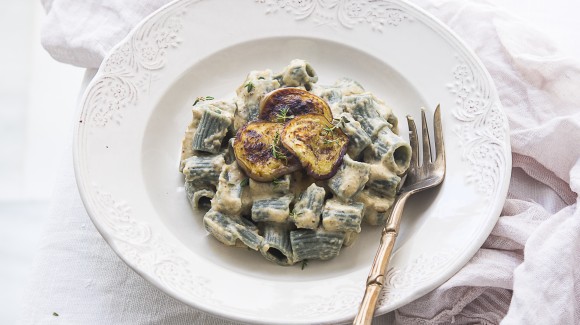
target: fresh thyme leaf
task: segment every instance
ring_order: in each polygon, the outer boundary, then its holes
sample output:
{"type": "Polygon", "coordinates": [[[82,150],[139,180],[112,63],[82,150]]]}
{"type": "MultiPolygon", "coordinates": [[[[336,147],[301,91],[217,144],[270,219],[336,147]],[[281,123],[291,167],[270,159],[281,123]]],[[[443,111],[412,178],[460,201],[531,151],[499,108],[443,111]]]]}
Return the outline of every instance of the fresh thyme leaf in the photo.
{"type": "Polygon", "coordinates": [[[289,216],[290,218],[294,218],[298,216],[303,214],[303,212],[298,212],[298,213],[294,211],[292,212],[291,212],[289,216]]]}
{"type": "Polygon", "coordinates": [[[273,180],[272,183],[272,184],[276,186],[282,183],[283,181],[282,179],[278,178],[277,178],[273,180]]]}
{"type": "Polygon", "coordinates": [[[323,131],[321,133],[322,136],[326,136],[332,134],[337,127],[338,126],[333,124],[332,127],[326,126],[323,127],[323,131]]]}
{"type": "Polygon", "coordinates": [[[215,98],[211,96],[201,96],[197,97],[192,106],[194,106],[200,102],[203,101],[210,100],[214,100],[215,98]]]}
{"type": "Polygon", "coordinates": [[[252,82],[251,81],[247,83],[244,87],[246,87],[248,93],[250,93],[254,88],[254,86],[252,82]]]}
{"type": "Polygon", "coordinates": [[[240,183],[240,186],[243,187],[245,187],[249,185],[249,178],[247,178],[243,179],[240,183]]]}
{"type": "Polygon", "coordinates": [[[60,315],[56,312],[53,312],[52,314],[53,316],[57,317],[60,315]]]}
{"type": "Polygon", "coordinates": [[[301,270],[305,270],[304,269],[308,264],[308,259],[306,259],[302,261],[301,270]]]}
{"type": "Polygon", "coordinates": [[[258,80],[265,80],[265,78],[263,77],[258,77],[258,80]]]}
{"type": "Polygon", "coordinates": [[[283,108],[276,114],[277,122],[284,122],[288,119],[291,119],[295,117],[292,115],[288,115],[289,111],[290,111],[288,107],[287,106],[283,108]]]}
{"type": "Polygon", "coordinates": [[[281,152],[279,147],[280,137],[279,131],[276,131],[276,132],[273,143],[272,142],[271,148],[272,152],[272,156],[277,159],[283,160],[287,161],[287,157],[281,152]]]}
{"type": "Polygon", "coordinates": [[[327,139],[323,139],[323,143],[326,144],[337,143],[338,141],[338,139],[332,139],[334,140],[327,139]]]}

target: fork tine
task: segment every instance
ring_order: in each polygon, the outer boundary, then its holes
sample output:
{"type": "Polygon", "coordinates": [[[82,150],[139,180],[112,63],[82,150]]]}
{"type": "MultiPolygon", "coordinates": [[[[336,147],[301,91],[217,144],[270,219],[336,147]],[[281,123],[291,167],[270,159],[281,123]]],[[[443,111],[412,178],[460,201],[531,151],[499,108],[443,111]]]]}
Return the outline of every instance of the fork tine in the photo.
{"type": "Polygon", "coordinates": [[[440,105],[438,104],[434,114],[434,133],[435,151],[436,157],[435,161],[438,162],[445,161],[445,155],[444,144],[441,120],[440,105]]]}
{"type": "Polygon", "coordinates": [[[419,148],[416,126],[413,117],[409,115],[407,115],[407,119],[409,131],[409,138],[411,149],[411,153],[410,168],[414,168],[418,167],[418,146],[419,148]]]}
{"type": "Polygon", "coordinates": [[[425,109],[421,109],[422,127],[422,132],[423,154],[423,166],[427,166],[431,161],[431,153],[430,140],[427,122],[426,118],[425,109]]]}

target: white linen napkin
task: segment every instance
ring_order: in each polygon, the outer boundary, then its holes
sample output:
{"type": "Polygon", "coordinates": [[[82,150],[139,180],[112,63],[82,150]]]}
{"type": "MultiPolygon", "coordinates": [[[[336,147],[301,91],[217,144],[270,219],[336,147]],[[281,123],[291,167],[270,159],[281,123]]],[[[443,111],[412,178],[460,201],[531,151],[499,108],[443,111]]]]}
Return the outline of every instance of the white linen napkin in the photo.
{"type": "MultiPolygon", "coordinates": [[[[440,19],[465,40],[481,59],[493,78],[510,125],[513,156],[513,169],[509,193],[501,217],[486,242],[467,265],[439,288],[390,314],[376,318],[376,324],[499,324],[580,324],[580,211],[577,206],[580,189],[580,97],[580,65],[560,54],[547,39],[507,14],[484,1],[438,0],[415,0],[417,4],[440,19]]],[[[64,324],[233,324],[190,308],[165,295],[130,270],[109,248],[90,222],[77,192],[70,157],[66,157],[55,194],[51,217],[35,268],[28,297],[28,307],[23,316],[24,324],[48,323],[57,320],[64,324]]],[[[102,1],[43,0],[48,16],[44,26],[43,45],[57,60],[85,67],[97,67],[107,51],[125,36],[134,24],[167,1],[162,0],[132,1],[102,1]]]]}

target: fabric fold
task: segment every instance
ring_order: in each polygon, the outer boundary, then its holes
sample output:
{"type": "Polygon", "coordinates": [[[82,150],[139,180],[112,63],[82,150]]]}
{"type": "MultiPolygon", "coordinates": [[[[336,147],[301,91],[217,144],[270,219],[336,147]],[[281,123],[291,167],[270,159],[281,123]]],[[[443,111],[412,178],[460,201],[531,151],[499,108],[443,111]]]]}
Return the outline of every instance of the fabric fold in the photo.
{"type": "MultiPolygon", "coordinates": [[[[528,25],[483,0],[467,2],[459,0],[416,0],[415,3],[448,25],[479,57],[492,76],[510,126],[513,167],[508,197],[498,222],[479,251],[458,273],[433,291],[387,315],[376,317],[379,324],[580,324],[580,210],[577,205],[580,185],[580,63],[562,55],[552,43],[528,25]]],[[[32,324],[47,321],[48,315],[60,307],[71,323],[94,324],[106,323],[125,324],[186,324],[190,323],[233,324],[204,314],[170,298],[143,280],[118,259],[90,224],[79,197],[70,162],[63,170],[63,181],[55,196],[56,208],[50,213],[54,218],[35,269],[38,276],[34,281],[24,322],[32,324]],[[78,258],[83,264],[59,274],[51,265],[55,258],[69,265],[71,259],[78,258]]],[[[43,29],[42,44],[57,61],[96,69],[111,48],[124,37],[141,20],[169,0],[130,1],[94,0],[79,2],[68,0],[42,0],[47,16],[43,29]]]]}

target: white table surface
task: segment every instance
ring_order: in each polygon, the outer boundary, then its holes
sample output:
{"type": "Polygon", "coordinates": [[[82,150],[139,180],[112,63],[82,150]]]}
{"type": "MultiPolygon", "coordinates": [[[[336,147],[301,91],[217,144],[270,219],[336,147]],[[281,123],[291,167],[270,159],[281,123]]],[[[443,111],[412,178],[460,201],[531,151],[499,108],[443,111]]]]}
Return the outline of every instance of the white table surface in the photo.
{"type": "MultiPolygon", "coordinates": [[[[19,311],[24,303],[22,296],[28,280],[28,270],[32,263],[36,248],[42,242],[42,228],[57,167],[63,155],[71,154],[62,150],[71,131],[77,97],[84,70],[54,62],[39,45],[40,23],[43,16],[39,3],[23,1],[7,2],[0,16],[0,37],[8,49],[0,52],[0,140],[0,195],[0,284],[0,324],[13,324],[19,317],[19,311]],[[35,164],[33,157],[43,157],[42,165],[35,164]]],[[[489,0],[529,22],[540,32],[548,35],[561,50],[570,57],[580,58],[580,43],[577,35],[580,25],[577,14],[580,10],[580,0],[531,0],[527,1],[507,0],[489,0]]]]}

